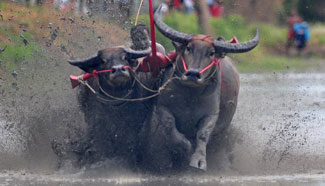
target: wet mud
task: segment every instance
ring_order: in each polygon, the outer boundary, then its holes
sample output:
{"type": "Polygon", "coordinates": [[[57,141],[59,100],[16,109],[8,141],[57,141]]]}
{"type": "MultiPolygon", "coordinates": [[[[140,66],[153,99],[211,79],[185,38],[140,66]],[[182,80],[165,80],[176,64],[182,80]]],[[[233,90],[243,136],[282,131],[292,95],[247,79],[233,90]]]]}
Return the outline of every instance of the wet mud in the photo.
{"type": "MultiPolygon", "coordinates": [[[[324,170],[325,166],[324,150],[325,112],[325,87],[324,83],[325,75],[320,73],[305,73],[241,74],[241,84],[238,107],[232,124],[220,141],[220,150],[209,160],[209,169],[207,173],[195,172],[195,177],[191,176],[193,172],[172,176],[155,177],[150,174],[131,170],[118,160],[107,160],[85,167],[75,167],[69,162],[59,168],[58,153],[54,152],[52,146],[52,141],[57,140],[63,143],[68,143],[74,140],[82,139],[84,133],[87,129],[83,116],[79,109],[76,97],[76,90],[72,90],[67,79],[70,70],[64,70],[65,75],[61,77],[56,82],[55,87],[44,82],[42,76],[34,79],[34,83],[30,82],[20,86],[30,86],[35,88],[25,89],[21,88],[11,93],[5,101],[2,96],[0,131],[0,170],[0,182],[9,185],[132,185],[163,185],[167,183],[171,185],[305,185],[320,185],[325,182],[324,170]]],[[[64,68],[70,69],[67,64],[62,64],[64,68]]]]}
{"type": "MultiPolygon", "coordinates": [[[[129,168],[125,163],[117,159],[107,159],[85,166],[75,166],[76,157],[67,153],[71,144],[77,144],[85,139],[88,128],[77,100],[78,89],[71,89],[69,78],[70,74],[78,75],[80,71],[66,63],[67,59],[74,58],[81,58],[94,54],[98,49],[124,44],[128,33],[111,25],[99,28],[103,31],[96,33],[90,25],[79,26],[84,20],[73,20],[79,23],[74,25],[68,17],[60,17],[60,23],[53,22],[53,28],[69,28],[73,34],[65,34],[65,29],[59,30],[54,34],[58,37],[48,44],[49,38],[42,41],[44,50],[35,53],[31,60],[24,61],[16,72],[0,80],[0,185],[99,185],[212,185],[230,186],[245,185],[255,186],[282,185],[321,185],[325,183],[325,146],[324,142],[325,138],[325,74],[318,72],[293,73],[289,72],[264,74],[240,74],[240,80],[241,84],[237,110],[232,124],[219,140],[219,149],[215,155],[209,158],[209,169],[206,173],[191,171],[182,173],[158,176],[129,168]],[[65,45],[61,45],[57,40],[61,38],[68,41],[65,45]]],[[[49,29],[53,34],[54,30],[49,29]]]]}

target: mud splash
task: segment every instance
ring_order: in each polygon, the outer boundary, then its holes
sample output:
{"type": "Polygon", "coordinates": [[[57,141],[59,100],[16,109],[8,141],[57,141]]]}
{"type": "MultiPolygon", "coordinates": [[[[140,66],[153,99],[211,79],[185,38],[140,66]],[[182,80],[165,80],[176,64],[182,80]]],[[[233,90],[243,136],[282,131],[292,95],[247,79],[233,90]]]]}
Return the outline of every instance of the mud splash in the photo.
{"type": "MultiPolygon", "coordinates": [[[[325,87],[321,80],[325,79],[325,74],[296,74],[287,73],[283,74],[241,74],[241,86],[238,109],[232,125],[220,143],[220,150],[212,160],[209,174],[218,175],[266,175],[308,173],[322,173],[325,167],[323,154],[324,142],[325,104],[325,87]]],[[[75,98],[75,91],[70,89],[68,80],[62,78],[62,82],[58,86],[62,89],[55,89],[51,86],[50,91],[40,92],[30,100],[29,93],[25,92],[22,97],[14,98],[16,107],[2,107],[2,121],[0,126],[1,136],[1,170],[19,170],[23,169],[55,172],[57,165],[57,158],[51,147],[51,140],[55,139],[65,142],[75,139],[82,138],[82,131],[87,130],[75,98]],[[13,120],[10,116],[16,115],[13,120]]],[[[117,167],[118,162],[105,167],[117,167]]],[[[40,78],[37,82],[43,82],[40,78]]],[[[11,103],[10,98],[7,102],[11,103]]]]}
{"type": "Polygon", "coordinates": [[[57,185],[68,186],[81,185],[79,186],[88,185],[100,186],[103,185],[113,185],[111,186],[120,185],[130,186],[151,185],[163,186],[165,185],[176,186],[180,185],[189,186],[199,185],[210,186],[250,186],[288,186],[292,185],[299,186],[303,186],[307,185],[312,186],[319,186],[325,183],[325,175],[310,175],[306,174],[292,175],[270,176],[195,176],[168,177],[132,176],[106,177],[93,177],[81,176],[80,174],[66,175],[54,174],[56,175],[38,175],[21,172],[7,172],[0,174],[0,182],[6,185],[27,185],[25,186],[34,185],[40,186],[47,185],[57,185]]]}

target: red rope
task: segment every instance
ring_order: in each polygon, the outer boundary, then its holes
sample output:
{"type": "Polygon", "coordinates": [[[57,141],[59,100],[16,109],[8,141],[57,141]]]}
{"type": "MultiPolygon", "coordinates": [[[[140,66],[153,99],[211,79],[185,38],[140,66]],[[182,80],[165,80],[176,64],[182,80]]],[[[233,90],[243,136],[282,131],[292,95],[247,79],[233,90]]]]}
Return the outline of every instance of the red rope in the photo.
{"type": "MultiPolygon", "coordinates": [[[[219,65],[219,59],[217,58],[215,58],[209,65],[202,69],[199,73],[202,74],[209,69],[214,65],[219,65]]],[[[187,69],[186,63],[183,57],[184,56],[181,56],[182,64],[183,62],[183,67],[186,73],[187,71],[188,73],[188,67],[187,69]]]]}
{"type": "Polygon", "coordinates": [[[219,60],[218,58],[215,58],[210,64],[199,72],[200,74],[204,74],[203,73],[214,65],[217,65],[219,60]]]}
{"type": "MultiPolygon", "coordinates": [[[[199,73],[202,74],[209,69],[214,65],[217,65],[218,67],[219,63],[219,59],[217,58],[215,58],[209,65],[202,69],[199,73]]],[[[193,38],[189,41],[199,40],[207,42],[210,44],[212,44],[214,43],[206,39],[213,37],[212,36],[206,35],[201,38],[193,38]]],[[[187,69],[186,63],[183,57],[184,56],[181,56],[182,64],[183,62],[183,67],[186,73],[187,71],[188,73],[188,67],[187,69]]]]}
{"type": "MultiPolygon", "coordinates": [[[[107,69],[103,70],[99,70],[101,71],[93,70],[92,74],[94,77],[98,77],[98,74],[110,72],[114,72],[116,70],[112,69],[107,69]]],[[[134,72],[134,70],[129,66],[125,66],[121,67],[124,69],[128,69],[134,72]]]]}

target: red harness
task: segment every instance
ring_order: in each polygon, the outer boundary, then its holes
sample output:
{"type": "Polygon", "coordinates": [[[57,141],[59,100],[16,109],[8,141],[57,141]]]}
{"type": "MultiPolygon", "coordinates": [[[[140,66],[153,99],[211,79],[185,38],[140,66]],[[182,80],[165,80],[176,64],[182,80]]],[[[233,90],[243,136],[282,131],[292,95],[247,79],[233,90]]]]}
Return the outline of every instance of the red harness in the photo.
{"type": "MultiPolygon", "coordinates": [[[[115,69],[106,69],[104,70],[99,70],[101,71],[93,70],[93,71],[91,75],[95,76],[93,77],[98,77],[98,74],[110,72],[115,72],[115,69]]],[[[131,67],[126,65],[126,66],[121,67],[124,69],[128,69],[133,72],[135,71],[131,68],[131,67]]]]}
{"type": "MultiPolygon", "coordinates": [[[[202,74],[209,69],[215,65],[218,67],[219,67],[219,58],[214,58],[211,63],[200,71],[199,73],[202,74]]],[[[213,37],[208,35],[207,35],[200,38],[193,38],[189,41],[199,40],[204,41],[212,45],[214,43],[211,41],[206,39],[213,37]]],[[[188,72],[188,69],[185,61],[182,55],[181,58],[184,70],[186,71],[184,72],[188,72]]]]}
{"type": "MultiPolygon", "coordinates": [[[[97,78],[98,76],[98,74],[106,73],[110,72],[114,72],[116,70],[112,69],[104,69],[106,70],[101,70],[99,71],[95,70],[94,69],[92,73],[87,73],[83,75],[78,76],[70,75],[71,85],[72,83],[72,88],[74,88],[78,86],[79,84],[80,86],[80,80],[85,81],[90,78],[93,77],[97,78]]],[[[128,69],[133,72],[135,71],[131,68],[132,67],[126,65],[126,66],[121,67],[124,69],[128,69]]]]}
{"type": "MultiPolygon", "coordinates": [[[[209,65],[202,69],[199,73],[202,74],[213,66],[216,65],[218,68],[219,66],[219,58],[215,58],[209,65]]],[[[183,56],[181,56],[182,64],[183,62],[183,67],[186,73],[187,71],[188,73],[188,68],[187,68],[185,60],[184,60],[183,56]]]]}

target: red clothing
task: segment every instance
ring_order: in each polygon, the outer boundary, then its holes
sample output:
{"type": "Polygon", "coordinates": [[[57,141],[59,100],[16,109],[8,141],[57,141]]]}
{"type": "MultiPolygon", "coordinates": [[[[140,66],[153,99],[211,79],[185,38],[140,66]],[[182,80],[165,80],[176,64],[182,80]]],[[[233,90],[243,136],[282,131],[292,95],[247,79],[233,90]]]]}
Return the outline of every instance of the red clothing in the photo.
{"type": "Polygon", "coordinates": [[[289,17],[288,16],[287,21],[286,19],[289,28],[287,29],[289,29],[288,32],[288,39],[294,39],[294,33],[293,26],[297,23],[303,22],[302,21],[302,20],[298,15],[294,15],[289,17]]]}
{"type": "Polygon", "coordinates": [[[173,7],[176,8],[181,8],[181,4],[180,0],[173,0],[173,7]]]}
{"type": "Polygon", "coordinates": [[[213,5],[209,6],[210,13],[212,17],[218,17],[222,16],[222,15],[224,11],[224,7],[219,5],[213,5]]]}
{"type": "Polygon", "coordinates": [[[288,39],[294,39],[294,30],[293,29],[289,29],[288,36],[287,35],[288,39]]]}

